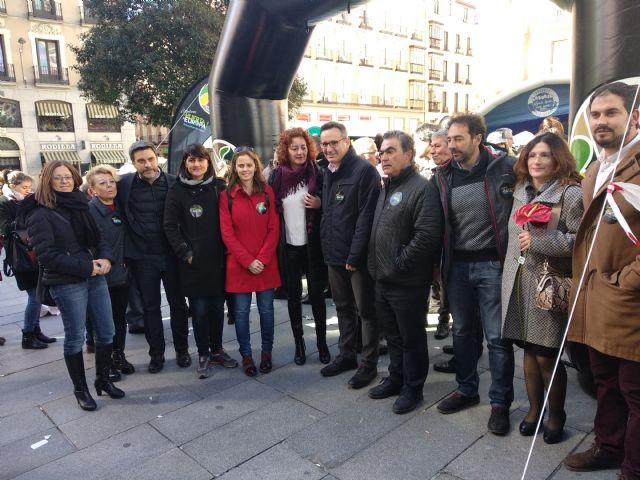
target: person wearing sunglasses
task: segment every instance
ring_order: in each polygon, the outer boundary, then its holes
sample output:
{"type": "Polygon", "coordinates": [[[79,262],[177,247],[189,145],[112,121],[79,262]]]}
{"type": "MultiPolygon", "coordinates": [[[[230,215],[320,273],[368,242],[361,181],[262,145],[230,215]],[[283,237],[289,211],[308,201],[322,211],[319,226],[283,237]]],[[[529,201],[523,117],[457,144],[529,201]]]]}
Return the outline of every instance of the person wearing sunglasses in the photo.
{"type": "Polygon", "coordinates": [[[115,332],[110,299],[106,277],[112,267],[112,251],[100,228],[90,213],[85,194],[78,189],[82,182],[79,172],[69,163],[64,161],[51,161],[44,165],[40,181],[34,195],[26,198],[22,205],[22,211],[26,218],[27,230],[40,264],[39,282],[48,292],[60,310],[65,334],[63,350],[65,362],[74,387],[74,394],[79,405],[84,410],[95,410],[97,406],[87,387],[83,359],[82,349],[87,315],[91,316],[95,330],[96,346],[96,378],[94,385],[99,396],[104,392],[112,398],[121,398],[126,395],[109,380],[113,338],[115,332]]]}
{"type": "Polygon", "coordinates": [[[269,373],[272,369],[272,351],[274,335],[274,289],[281,284],[276,252],[280,234],[279,218],[275,208],[275,199],[272,188],[266,183],[262,174],[262,165],[258,156],[251,147],[238,147],[233,155],[227,189],[220,197],[220,223],[223,242],[227,247],[226,280],[225,285],[226,291],[232,294],[235,312],[235,327],[244,374],[252,377],[258,374],[253,358],[250,340],[250,315],[252,295],[255,291],[260,320],[261,344],[261,359],[259,367],[261,373],[269,373]]]}
{"type": "Polygon", "coordinates": [[[276,151],[278,167],[271,174],[269,180],[275,195],[275,206],[281,220],[281,230],[279,250],[280,272],[287,291],[288,309],[295,345],[294,364],[303,365],[306,361],[306,347],[303,336],[302,309],[302,275],[306,274],[308,291],[315,323],[317,346],[321,363],[328,364],[330,360],[330,354],[326,341],[326,306],[324,296],[324,287],[326,283],[326,268],[320,242],[321,199],[323,172],[315,162],[316,150],[314,141],[306,131],[300,128],[293,128],[282,132],[276,151]]]}
{"type": "Polygon", "coordinates": [[[365,387],[376,378],[378,357],[378,328],[374,306],[374,283],[367,270],[366,256],[374,213],[381,186],[381,180],[374,166],[358,156],[352,147],[344,125],[337,122],[328,122],[321,126],[321,147],[329,164],[323,186],[322,198],[323,214],[321,224],[321,238],[323,254],[328,265],[329,282],[337,312],[340,333],[338,357],[320,371],[323,376],[334,376],[349,370],[358,370],[348,382],[349,387],[357,389],[365,387]],[[360,367],[357,360],[358,313],[362,323],[362,353],[360,367]]]}

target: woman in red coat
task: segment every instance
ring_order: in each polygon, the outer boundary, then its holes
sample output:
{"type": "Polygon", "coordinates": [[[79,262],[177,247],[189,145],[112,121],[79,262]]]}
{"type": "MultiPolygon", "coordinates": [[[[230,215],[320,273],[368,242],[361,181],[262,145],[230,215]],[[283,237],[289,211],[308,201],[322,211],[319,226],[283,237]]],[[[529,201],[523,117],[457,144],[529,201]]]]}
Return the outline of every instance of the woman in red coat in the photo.
{"type": "Polygon", "coordinates": [[[260,368],[261,373],[269,373],[272,368],[272,351],[274,331],[274,289],[281,284],[278,268],[276,251],[279,238],[279,219],[276,211],[273,191],[266,183],[262,175],[262,165],[254,150],[248,147],[239,147],[235,151],[231,164],[231,174],[226,192],[220,198],[220,218],[222,237],[227,249],[226,291],[232,293],[236,318],[235,325],[237,338],[243,361],[243,371],[249,376],[255,376],[257,371],[252,357],[249,322],[252,293],[255,292],[260,318],[262,349],[260,368]]]}

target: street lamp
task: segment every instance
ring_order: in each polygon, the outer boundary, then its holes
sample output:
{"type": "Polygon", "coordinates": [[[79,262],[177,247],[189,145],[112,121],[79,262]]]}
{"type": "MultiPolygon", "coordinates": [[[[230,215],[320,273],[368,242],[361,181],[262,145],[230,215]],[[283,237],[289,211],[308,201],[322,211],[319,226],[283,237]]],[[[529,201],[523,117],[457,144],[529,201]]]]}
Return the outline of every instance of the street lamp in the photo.
{"type": "Polygon", "coordinates": [[[19,46],[20,62],[21,66],[21,70],[23,78],[23,80],[25,88],[27,88],[27,83],[26,78],[24,73],[23,60],[23,55],[24,45],[27,41],[22,37],[21,36],[18,40],[19,46]]]}

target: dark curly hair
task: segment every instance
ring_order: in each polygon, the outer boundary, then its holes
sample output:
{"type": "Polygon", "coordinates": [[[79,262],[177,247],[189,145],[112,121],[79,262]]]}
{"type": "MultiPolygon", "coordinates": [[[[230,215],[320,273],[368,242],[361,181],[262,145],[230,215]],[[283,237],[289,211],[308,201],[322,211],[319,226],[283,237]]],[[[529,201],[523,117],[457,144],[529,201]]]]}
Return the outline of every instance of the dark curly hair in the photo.
{"type": "Polygon", "coordinates": [[[303,128],[295,127],[286,130],[281,133],[279,138],[279,142],[276,149],[276,156],[277,164],[290,166],[291,164],[288,153],[288,149],[291,144],[293,139],[299,137],[304,138],[307,148],[307,162],[314,162],[316,158],[317,154],[316,144],[310,135],[303,128]]]}

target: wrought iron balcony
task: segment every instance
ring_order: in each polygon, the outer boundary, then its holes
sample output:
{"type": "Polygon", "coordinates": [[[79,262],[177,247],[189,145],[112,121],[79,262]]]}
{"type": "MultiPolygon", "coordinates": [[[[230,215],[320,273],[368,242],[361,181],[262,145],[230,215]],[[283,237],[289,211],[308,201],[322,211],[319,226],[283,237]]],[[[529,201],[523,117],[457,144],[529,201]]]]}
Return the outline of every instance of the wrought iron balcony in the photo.
{"type": "Polygon", "coordinates": [[[61,5],[59,1],[51,0],[27,0],[28,12],[28,18],[43,18],[43,19],[63,21],[61,5]]]}
{"type": "Polygon", "coordinates": [[[424,100],[416,99],[410,99],[409,102],[409,108],[415,110],[424,110],[424,100]]]}
{"type": "Polygon", "coordinates": [[[16,80],[14,66],[13,64],[7,64],[0,66],[0,81],[5,82],[15,82],[16,80]]]}
{"type": "Polygon", "coordinates": [[[34,72],[35,84],[48,84],[69,85],[68,68],[59,68],[56,66],[45,67],[47,66],[34,66],[34,72]]]}
{"type": "Polygon", "coordinates": [[[432,80],[441,81],[441,71],[439,70],[433,69],[429,69],[429,79],[432,80]]]}

